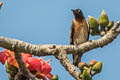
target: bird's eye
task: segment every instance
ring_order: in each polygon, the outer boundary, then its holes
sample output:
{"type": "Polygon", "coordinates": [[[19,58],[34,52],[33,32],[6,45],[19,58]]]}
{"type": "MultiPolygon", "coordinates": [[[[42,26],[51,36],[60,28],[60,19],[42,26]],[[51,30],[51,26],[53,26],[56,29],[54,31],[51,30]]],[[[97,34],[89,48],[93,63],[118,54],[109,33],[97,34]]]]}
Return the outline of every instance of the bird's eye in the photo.
{"type": "Polygon", "coordinates": [[[79,14],[80,12],[80,10],[78,9],[79,14]]]}

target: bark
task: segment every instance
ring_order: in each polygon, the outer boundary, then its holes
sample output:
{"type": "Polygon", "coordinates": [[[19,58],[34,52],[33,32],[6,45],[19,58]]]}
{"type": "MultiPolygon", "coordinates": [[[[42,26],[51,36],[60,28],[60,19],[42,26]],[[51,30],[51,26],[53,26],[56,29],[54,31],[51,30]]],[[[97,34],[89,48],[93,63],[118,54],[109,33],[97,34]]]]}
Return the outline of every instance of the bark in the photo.
{"type": "MultiPolygon", "coordinates": [[[[97,40],[91,40],[78,46],[70,45],[57,45],[53,44],[49,45],[36,45],[32,44],[22,41],[14,39],[8,38],[7,38],[0,36],[0,47],[1,47],[11,50],[15,52],[15,57],[19,65],[20,71],[24,74],[28,76],[33,80],[38,80],[34,78],[36,77],[30,77],[31,76],[29,72],[24,65],[24,61],[23,63],[21,56],[22,51],[23,53],[27,53],[37,56],[47,56],[51,55],[56,57],[60,61],[63,66],[75,79],[80,80],[79,75],[81,74],[77,68],[72,64],[67,56],[69,54],[73,54],[77,52],[85,54],[84,53],[86,52],[100,47],[100,48],[105,46],[112,42],[119,34],[120,32],[120,27],[119,29],[120,22],[117,22],[112,28],[112,29],[107,32],[104,36],[97,40]]],[[[81,55],[80,53],[79,55],[81,55]]]]}

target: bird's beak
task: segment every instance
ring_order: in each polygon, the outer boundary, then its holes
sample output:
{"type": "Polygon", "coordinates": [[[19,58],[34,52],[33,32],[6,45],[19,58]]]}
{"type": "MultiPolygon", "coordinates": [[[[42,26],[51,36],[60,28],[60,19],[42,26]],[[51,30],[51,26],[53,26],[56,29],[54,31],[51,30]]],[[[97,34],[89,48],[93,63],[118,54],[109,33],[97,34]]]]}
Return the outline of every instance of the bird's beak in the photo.
{"type": "Polygon", "coordinates": [[[72,12],[75,12],[75,10],[71,9],[72,12]]]}

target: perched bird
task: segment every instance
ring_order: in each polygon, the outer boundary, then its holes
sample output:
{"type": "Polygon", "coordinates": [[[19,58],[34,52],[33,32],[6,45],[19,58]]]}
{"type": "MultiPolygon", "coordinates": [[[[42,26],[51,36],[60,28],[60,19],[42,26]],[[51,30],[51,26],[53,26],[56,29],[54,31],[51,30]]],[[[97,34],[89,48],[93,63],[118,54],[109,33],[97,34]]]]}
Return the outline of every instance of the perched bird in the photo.
{"type": "MultiPolygon", "coordinates": [[[[75,9],[77,10],[72,10],[73,14],[74,14],[74,18],[72,22],[70,34],[70,44],[72,45],[76,45],[77,46],[87,41],[88,41],[89,36],[88,25],[82,12],[80,9],[75,9]]],[[[79,63],[81,59],[80,58],[81,56],[76,53],[74,53],[73,56],[73,64],[76,66],[78,66],[78,62],[79,63]]]]}

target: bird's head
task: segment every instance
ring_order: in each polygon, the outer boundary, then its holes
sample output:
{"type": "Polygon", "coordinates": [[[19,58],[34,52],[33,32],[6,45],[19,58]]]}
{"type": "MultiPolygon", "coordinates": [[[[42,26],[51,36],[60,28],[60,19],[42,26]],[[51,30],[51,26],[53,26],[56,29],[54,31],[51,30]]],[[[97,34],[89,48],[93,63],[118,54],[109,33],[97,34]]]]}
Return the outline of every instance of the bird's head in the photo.
{"type": "Polygon", "coordinates": [[[84,19],[84,16],[81,9],[77,9],[73,10],[72,8],[73,15],[74,13],[75,18],[82,19],[84,19]]]}

